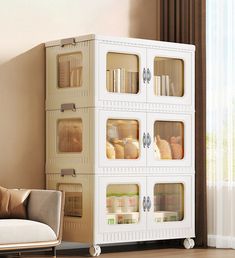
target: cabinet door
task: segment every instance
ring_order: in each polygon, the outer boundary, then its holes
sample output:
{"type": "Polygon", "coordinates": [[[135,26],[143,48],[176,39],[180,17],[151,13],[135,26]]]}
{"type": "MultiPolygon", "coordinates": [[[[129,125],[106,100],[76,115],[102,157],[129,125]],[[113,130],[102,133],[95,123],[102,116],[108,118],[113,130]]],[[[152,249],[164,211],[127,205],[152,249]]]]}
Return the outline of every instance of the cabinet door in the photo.
{"type": "Polygon", "coordinates": [[[194,141],[193,120],[193,115],[170,114],[148,113],[147,116],[147,130],[149,134],[147,141],[149,147],[147,150],[147,166],[151,167],[155,166],[162,167],[160,166],[170,167],[185,166],[193,168],[194,166],[194,141]]]}
{"type": "Polygon", "coordinates": [[[47,48],[46,53],[46,82],[47,86],[46,99],[47,110],[55,109],[59,109],[61,104],[66,103],[74,103],[76,106],[76,108],[86,106],[88,103],[88,99],[83,96],[89,96],[89,45],[85,42],[81,42],[74,45],[67,45],[63,47],[59,46],[47,48]]]}
{"type": "Polygon", "coordinates": [[[86,171],[89,170],[90,161],[89,148],[89,109],[84,108],[73,111],[47,111],[47,152],[46,171],[52,173],[66,173],[66,169],[74,170],[76,174],[79,173],[86,168],[86,171]]]}
{"type": "Polygon", "coordinates": [[[107,111],[106,111],[99,111],[99,132],[98,147],[99,163],[99,167],[109,167],[116,168],[117,170],[121,167],[146,167],[146,150],[144,147],[142,139],[146,128],[146,113],[136,112],[107,111]]]}
{"type": "Polygon", "coordinates": [[[64,219],[63,234],[63,240],[71,242],[80,242],[85,243],[89,242],[91,238],[92,226],[92,206],[91,206],[93,194],[91,184],[92,186],[92,176],[84,175],[76,175],[76,177],[67,175],[62,177],[60,174],[46,174],[47,189],[63,191],[65,194],[64,219]]]}
{"type": "Polygon", "coordinates": [[[144,230],[146,229],[146,212],[143,211],[143,198],[146,193],[146,177],[112,177],[104,177],[100,176],[98,179],[98,194],[96,194],[98,203],[97,204],[99,208],[99,221],[98,225],[99,229],[99,233],[110,232],[126,232],[144,230]]]}
{"type": "Polygon", "coordinates": [[[147,177],[147,187],[149,202],[147,217],[147,227],[148,231],[152,231],[157,230],[158,238],[169,238],[190,237],[194,236],[194,208],[195,202],[194,197],[194,174],[179,176],[172,176],[174,175],[159,177],[147,177]]]}
{"type": "Polygon", "coordinates": [[[104,44],[99,44],[99,80],[98,84],[99,92],[99,100],[113,101],[136,102],[146,102],[146,93],[145,78],[143,78],[143,72],[146,65],[146,48],[136,47],[124,45],[104,44]]]}
{"type": "Polygon", "coordinates": [[[193,98],[194,90],[194,52],[187,52],[172,50],[167,50],[147,49],[147,67],[149,68],[147,92],[147,102],[154,103],[176,104],[180,104],[194,106],[193,98]]]}

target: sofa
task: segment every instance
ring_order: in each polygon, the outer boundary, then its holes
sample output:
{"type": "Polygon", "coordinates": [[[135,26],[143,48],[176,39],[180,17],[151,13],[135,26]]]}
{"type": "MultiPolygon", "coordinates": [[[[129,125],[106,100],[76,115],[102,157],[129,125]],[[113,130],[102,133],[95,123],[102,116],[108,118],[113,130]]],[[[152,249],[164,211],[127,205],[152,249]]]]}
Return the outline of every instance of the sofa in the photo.
{"type": "MultiPolygon", "coordinates": [[[[0,254],[13,253],[20,253],[27,250],[33,251],[35,250],[48,249],[52,251],[54,257],[56,257],[56,247],[60,244],[62,237],[62,230],[64,202],[64,193],[59,191],[45,190],[28,190],[27,203],[24,199],[24,206],[26,213],[26,218],[21,219],[20,212],[22,216],[21,204],[16,204],[19,198],[18,196],[14,202],[14,196],[20,195],[16,192],[15,192],[7,197],[0,199],[0,208],[7,207],[8,210],[12,209],[12,211],[8,213],[0,213],[0,238],[0,254]],[[5,205],[7,199],[9,204],[5,205]]],[[[22,198],[23,194],[19,197],[22,198]]],[[[1,190],[0,192],[0,196],[1,198],[1,190]]]]}

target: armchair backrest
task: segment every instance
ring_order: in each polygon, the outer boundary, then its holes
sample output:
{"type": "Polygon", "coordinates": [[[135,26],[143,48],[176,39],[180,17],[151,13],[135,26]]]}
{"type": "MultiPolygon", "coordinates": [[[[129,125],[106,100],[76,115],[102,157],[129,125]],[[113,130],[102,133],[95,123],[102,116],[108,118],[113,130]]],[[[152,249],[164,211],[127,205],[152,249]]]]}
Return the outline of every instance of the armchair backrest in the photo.
{"type": "Polygon", "coordinates": [[[57,237],[57,239],[61,240],[62,236],[62,227],[64,211],[64,193],[60,192],[61,191],[49,190],[32,190],[30,194],[27,208],[28,214],[28,219],[44,223],[48,225],[52,228],[55,233],[57,237]]]}

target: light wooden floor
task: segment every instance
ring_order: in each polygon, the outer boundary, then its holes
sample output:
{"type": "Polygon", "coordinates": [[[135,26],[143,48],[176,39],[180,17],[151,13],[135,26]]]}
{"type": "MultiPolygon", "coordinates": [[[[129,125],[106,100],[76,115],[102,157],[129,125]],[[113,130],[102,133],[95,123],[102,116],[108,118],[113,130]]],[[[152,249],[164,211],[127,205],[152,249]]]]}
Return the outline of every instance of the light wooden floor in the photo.
{"type": "MultiPolygon", "coordinates": [[[[102,254],[101,254],[100,258],[120,258],[124,257],[133,258],[156,258],[160,257],[169,258],[235,258],[235,250],[227,249],[193,249],[189,250],[172,248],[166,249],[162,249],[140,250],[142,249],[127,251],[123,251],[121,246],[119,252],[113,252],[109,250],[104,249],[102,254]]],[[[68,255],[58,255],[57,258],[72,258],[89,257],[88,250],[79,250],[72,253],[68,255]]],[[[38,255],[34,256],[28,255],[24,255],[20,258],[37,258],[42,257],[48,258],[52,256],[46,255],[38,255]]]]}

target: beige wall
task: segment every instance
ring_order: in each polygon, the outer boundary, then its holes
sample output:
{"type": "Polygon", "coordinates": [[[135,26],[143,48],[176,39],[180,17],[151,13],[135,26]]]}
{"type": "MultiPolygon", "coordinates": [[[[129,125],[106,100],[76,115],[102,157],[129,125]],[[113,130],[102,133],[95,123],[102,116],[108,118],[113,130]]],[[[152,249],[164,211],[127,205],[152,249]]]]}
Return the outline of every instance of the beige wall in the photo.
{"type": "Polygon", "coordinates": [[[44,186],[45,138],[44,92],[45,74],[45,59],[44,57],[45,51],[43,44],[23,54],[0,66],[0,116],[1,120],[0,127],[0,185],[7,187],[34,188],[40,188],[44,186]]]}
{"type": "Polygon", "coordinates": [[[152,39],[156,39],[157,26],[156,25],[156,0],[33,0],[7,0],[1,1],[0,16],[0,29],[1,33],[0,48],[0,63],[5,61],[43,42],[68,37],[84,34],[93,33],[108,35],[138,37],[152,39]]]}
{"type": "Polygon", "coordinates": [[[156,0],[42,0],[38,1],[26,0],[2,1],[0,11],[0,29],[1,33],[0,48],[0,116],[1,120],[0,135],[0,185],[7,187],[41,188],[45,186],[44,168],[45,160],[45,116],[44,112],[45,86],[45,61],[43,45],[37,44],[51,40],[91,33],[119,36],[126,36],[153,39],[157,39],[157,11],[156,0]]]}

